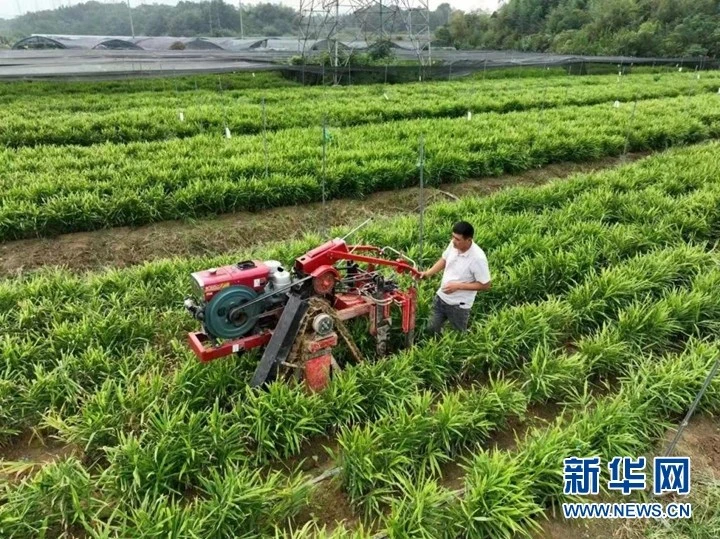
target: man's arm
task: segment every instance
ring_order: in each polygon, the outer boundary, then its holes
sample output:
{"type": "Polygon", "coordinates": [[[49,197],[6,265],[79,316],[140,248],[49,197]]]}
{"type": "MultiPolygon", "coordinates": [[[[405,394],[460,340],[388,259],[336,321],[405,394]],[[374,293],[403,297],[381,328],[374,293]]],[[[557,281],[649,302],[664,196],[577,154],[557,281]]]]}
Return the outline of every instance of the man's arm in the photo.
{"type": "Polygon", "coordinates": [[[484,291],[491,289],[491,279],[489,269],[486,260],[483,260],[478,263],[470,267],[473,275],[474,281],[470,282],[453,281],[445,284],[442,290],[446,293],[453,293],[459,290],[484,291]]]}
{"type": "Polygon", "coordinates": [[[473,288],[464,288],[468,290],[489,290],[491,287],[491,277],[488,263],[486,258],[483,257],[482,259],[475,261],[472,267],[472,271],[475,282],[469,283],[473,288]]]}
{"type": "Polygon", "coordinates": [[[483,283],[477,281],[468,283],[461,282],[457,282],[457,290],[475,290],[479,291],[488,290],[491,288],[491,282],[483,283]]]}
{"type": "Polygon", "coordinates": [[[421,278],[429,277],[445,269],[446,264],[446,260],[444,258],[440,258],[431,268],[425,271],[421,272],[421,278]]]}

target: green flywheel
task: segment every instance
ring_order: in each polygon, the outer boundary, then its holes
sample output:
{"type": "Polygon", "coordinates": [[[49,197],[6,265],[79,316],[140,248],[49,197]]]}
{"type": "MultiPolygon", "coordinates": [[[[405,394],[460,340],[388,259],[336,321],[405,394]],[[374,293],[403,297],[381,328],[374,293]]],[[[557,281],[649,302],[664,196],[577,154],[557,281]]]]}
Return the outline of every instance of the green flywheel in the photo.
{"type": "Polygon", "coordinates": [[[204,323],[209,334],[215,337],[230,339],[242,337],[254,327],[263,307],[263,301],[259,302],[242,309],[242,305],[258,297],[257,293],[250,288],[239,285],[226,288],[217,293],[207,305],[205,309],[204,323]]]}

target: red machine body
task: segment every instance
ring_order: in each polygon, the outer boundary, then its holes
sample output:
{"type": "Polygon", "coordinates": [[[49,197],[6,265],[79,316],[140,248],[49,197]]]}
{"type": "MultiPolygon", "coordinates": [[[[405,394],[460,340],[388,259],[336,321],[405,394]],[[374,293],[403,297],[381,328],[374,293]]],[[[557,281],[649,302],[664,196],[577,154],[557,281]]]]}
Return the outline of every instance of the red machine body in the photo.
{"type": "MultiPolygon", "coordinates": [[[[192,274],[198,296],[205,302],[211,302],[216,295],[235,287],[245,287],[258,294],[258,298],[239,303],[235,309],[238,320],[262,303],[262,313],[258,317],[258,324],[239,338],[219,339],[205,331],[189,333],[189,343],[199,360],[205,362],[259,347],[267,347],[255,376],[253,385],[265,380],[267,367],[284,366],[302,370],[305,383],[313,390],[322,389],[328,383],[331,369],[336,366],[331,351],[338,342],[338,333],[298,328],[298,318],[306,319],[306,306],[301,308],[311,298],[321,298],[329,308],[325,313],[338,323],[366,315],[370,322],[370,334],[378,339],[378,354],[385,354],[392,306],[397,305],[401,311],[401,329],[411,341],[415,326],[417,290],[414,284],[404,291],[378,274],[377,267],[391,267],[397,273],[419,277],[419,272],[412,261],[389,247],[382,249],[369,245],[348,245],[343,239],[334,239],[309,251],[295,260],[292,279],[277,262],[248,261],[192,274]],[[291,353],[303,355],[302,365],[293,364],[288,358],[291,353]],[[384,257],[386,250],[396,252],[399,258],[391,259],[384,257]],[[289,302],[288,297],[294,294],[305,299],[289,302]],[[345,268],[335,267],[340,262],[345,262],[345,268]],[[299,337],[303,340],[301,345],[294,344],[299,337]]],[[[186,307],[200,320],[204,308],[186,300],[186,307]]],[[[342,332],[343,338],[347,339],[347,332],[342,332]]]]}
{"type": "Polygon", "coordinates": [[[359,254],[363,252],[372,252],[379,256],[385,250],[375,246],[365,245],[358,245],[348,246],[343,239],[336,239],[327,242],[310,251],[296,259],[295,269],[308,275],[317,273],[341,260],[349,260],[377,265],[394,267],[398,273],[411,273],[416,276],[420,274],[415,267],[400,259],[396,260],[389,260],[377,256],[373,257],[359,254]]]}
{"type": "Polygon", "coordinates": [[[191,275],[196,285],[202,292],[202,296],[205,301],[210,301],[217,292],[229,286],[240,285],[246,286],[258,292],[263,292],[267,283],[270,272],[270,268],[260,261],[248,261],[235,264],[201,271],[193,273],[191,275]],[[255,267],[250,267],[249,262],[253,263],[255,267]]]}

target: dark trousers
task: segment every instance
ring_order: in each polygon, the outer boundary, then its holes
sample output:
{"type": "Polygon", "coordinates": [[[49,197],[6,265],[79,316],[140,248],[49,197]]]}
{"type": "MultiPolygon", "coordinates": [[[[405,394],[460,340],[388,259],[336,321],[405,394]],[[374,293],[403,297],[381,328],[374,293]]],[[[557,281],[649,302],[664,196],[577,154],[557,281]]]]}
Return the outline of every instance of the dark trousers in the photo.
{"type": "Polygon", "coordinates": [[[450,305],[445,302],[436,294],[433,299],[432,310],[427,330],[432,335],[440,335],[444,321],[449,321],[452,327],[456,330],[462,332],[467,331],[470,309],[461,308],[460,306],[450,305]]]}

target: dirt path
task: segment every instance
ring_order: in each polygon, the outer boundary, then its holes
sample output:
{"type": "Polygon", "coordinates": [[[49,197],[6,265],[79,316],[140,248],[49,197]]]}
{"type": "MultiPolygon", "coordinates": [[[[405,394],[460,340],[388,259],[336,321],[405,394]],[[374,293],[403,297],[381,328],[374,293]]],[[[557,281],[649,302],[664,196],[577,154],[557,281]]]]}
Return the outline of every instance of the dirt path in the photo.
{"type": "MultiPolygon", "coordinates": [[[[270,241],[300,237],[304,232],[319,231],[322,226],[334,226],[360,222],[369,216],[386,216],[415,211],[418,207],[419,188],[374,193],[363,200],[340,199],[327,202],[324,212],[321,203],[284,207],[256,213],[240,212],[192,222],[175,221],[159,223],[135,228],[123,227],[63,235],[59,237],[13,241],[0,244],[0,277],[7,277],[48,265],[63,266],[75,271],[113,267],[123,267],[161,258],[176,256],[211,255],[233,250],[241,250],[270,241]]],[[[564,178],[575,173],[610,168],[624,163],[622,158],[606,158],[596,161],[581,163],[560,163],[514,175],[478,179],[457,184],[442,185],[440,189],[426,189],[426,198],[430,201],[449,197],[440,190],[455,196],[486,195],[507,187],[519,185],[539,185],[555,178],[564,178]]],[[[628,154],[626,161],[631,162],[646,156],[648,153],[628,154]]]]}
{"type": "Polygon", "coordinates": [[[31,430],[27,430],[7,445],[0,447],[0,482],[11,480],[19,480],[28,475],[38,471],[44,465],[50,462],[60,460],[72,455],[77,455],[81,453],[80,449],[60,442],[51,437],[43,438],[34,434],[31,430]],[[19,466],[12,465],[8,468],[8,463],[15,463],[19,466]]]}

